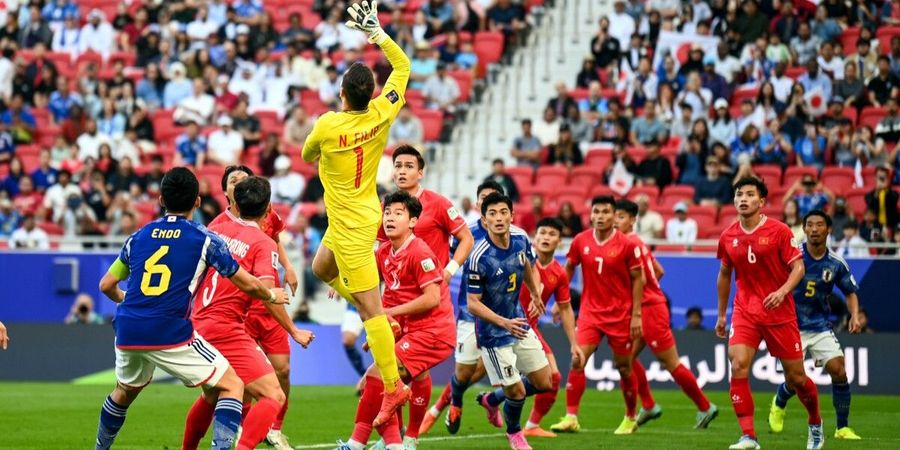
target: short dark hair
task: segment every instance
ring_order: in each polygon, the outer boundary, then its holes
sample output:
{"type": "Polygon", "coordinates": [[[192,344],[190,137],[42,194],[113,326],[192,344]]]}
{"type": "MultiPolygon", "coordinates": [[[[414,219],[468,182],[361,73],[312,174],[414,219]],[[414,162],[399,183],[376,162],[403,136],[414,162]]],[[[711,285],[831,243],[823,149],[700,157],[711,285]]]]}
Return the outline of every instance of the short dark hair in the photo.
{"type": "Polygon", "coordinates": [[[688,317],[694,314],[698,314],[701,318],[703,317],[702,310],[700,307],[696,306],[691,306],[686,312],[686,317],[688,317]]]}
{"type": "Polygon", "coordinates": [[[536,229],[543,227],[547,227],[555,229],[561,234],[562,234],[564,226],[563,222],[559,218],[553,217],[544,217],[537,222],[536,229]]]}
{"type": "Polygon", "coordinates": [[[504,203],[508,206],[511,212],[513,211],[513,204],[511,199],[507,196],[501,192],[493,192],[486,197],[482,202],[481,208],[481,212],[482,216],[486,215],[488,207],[495,204],[504,203]]]}
{"type": "Polygon", "coordinates": [[[240,211],[241,217],[250,218],[257,218],[261,217],[265,214],[270,202],[271,194],[271,189],[269,181],[263,177],[251,176],[236,185],[234,189],[234,199],[240,211]]]}
{"type": "Polygon", "coordinates": [[[825,211],[818,209],[814,209],[807,213],[803,218],[803,226],[805,227],[809,218],[816,216],[821,217],[825,222],[827,227],[831,228],[833,223],[831,218],[825,211]]]}
{"type": "Polygon", "coordinates": [[[486,189],[490,189],[496,192],[505,193],[504,187],[497,182],[492,180],[488,180],[483,182],[477,187],[476,196],[480,195],[482,191],[486,189]]]}
{"type": "Polygon", "coordinates": [[[390,205],[398,203],[403,204],[407,211],[408,211],[411,218],[419,218],[423,210],[423,206],[417,198],[402,190],[399,190],[387,195],[384,200],[384,209],[388,208],[390,205]]]}
{"type": "Polygon", "coordinates": [[[767,198],[768,194],[768,189],[765,183],[761,179],[750,176],[740,178],[733,186],[733,191],[736,192],[741,188],[745,186],[752,186],[756,187],[761,198],[767,198]]]}
{"type": "Polygon", "coordinates": [[[227,190],[227,181],[230,175],[234,172],[240,171],[245,173],[250,177],[254,176],[252,169],[245,165],[231,165],[226,167],[225,171],[221,179],[221,185],[223,192],[227,190]]]}
{"type": "Polygon", "coordinates": [[[188,169],[184,167],[175,167],[166,172],[160,184],[160,189],[162,200],[167,212],[172,213],[182,213],[190,211],[194,206],[199,194],[199,182],[196,176],[188,169]]]}
{"type": "Polygon", "coordinates": [[[636,217],[638,214],[638,206],[636,203],[626,199],[622,199],[617,201],[614,209],[624,211],[632,217],[636,217]]]}
{"type": "Polygon", "coordinates": [[[396,161],[399,156],[406,155],[414,156],[416,159],[418,164],[418,168],[422,171],[425,167],[425,161],[421,153],[414,147],[410,145],[402,145],[396,148],[392,156],[392,162],[396,162],[396,161]]]}
{"type": "Polygon", "coordinates": [[[600,195],[592,198],[591,203],[591,207],[598,205],[607,204],[611,206],[615,209],[616,207],[616,201],[614,197],[609,195],[600,195]]]}
{"type": "Polygon", "coordinates": [[[858,230],[859,228],[858,224],[855,220],[850,220],[845,224],[843,228],[846,229],[851,229],[858,230]]]}
{"type": "Polygon", "coordinates": [[[501,158],[496,158],[492,160],[492,165],[498,164],[505,165],[505,163],[503,159],[501,158]]]}
{"type": "Polygon", "coordinates": [[[345,97],[350,107],[354,110],[362,110],[366,108],[373,94],[375,85],[374,78],[371,69],[364,64],[359,62],[355,62],[345,71],[341,86],[344,91],[345,97]]]}

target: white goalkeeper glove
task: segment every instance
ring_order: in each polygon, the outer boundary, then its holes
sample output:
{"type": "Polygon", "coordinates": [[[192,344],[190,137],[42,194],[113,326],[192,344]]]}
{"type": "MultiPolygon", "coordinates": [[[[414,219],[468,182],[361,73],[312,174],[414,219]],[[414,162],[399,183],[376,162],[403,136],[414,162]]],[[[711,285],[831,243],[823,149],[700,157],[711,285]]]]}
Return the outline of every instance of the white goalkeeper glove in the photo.
{"type": "Polygon", "coordinates": [[[359,3],[355,3],[346,8],[352,19],[345,23],[347,27],[361,31],[368,35],[368,42],[380,45],[389,37],[381,27],[377,14],[377,1],[373,0],[370,2],[363,0],[359,3]]]}

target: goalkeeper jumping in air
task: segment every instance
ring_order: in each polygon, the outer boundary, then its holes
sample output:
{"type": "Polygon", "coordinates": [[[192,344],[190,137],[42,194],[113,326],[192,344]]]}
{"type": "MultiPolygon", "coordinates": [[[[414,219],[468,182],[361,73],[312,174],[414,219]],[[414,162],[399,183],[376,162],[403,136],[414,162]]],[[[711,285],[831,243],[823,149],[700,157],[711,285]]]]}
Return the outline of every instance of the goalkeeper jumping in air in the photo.
{"type": "Polygon", "coordinates": [[[379,287],[379,274],[373,250],[382,214],[375,181],[376,172],[388,138],[388,132],[400,109],[405,103],[405,91],[410,72],[410,62],[402,50],[381,28],[377,15],[377,3],[364,1],[347,8],[352,20],[346,26],[366,32],[369,42],[381,47],[393,69],[380,95],[372,100],[375,83],[372,70],[363,64],[354,62],[345,72],[340,92],[342,111],[326,113],[318,119],[302,150],[302,158],[309,163],[319,159],[318,171],[325,190],[324,199],[328,214],[329,226],[311,266],[316,276],[357,307],[365,328],[370,349],[384,383],[385,393],[381,409],[372,425],[379,426],[391,418],[396,409],[409,399],[410,390],[400,379],[394,349],[395,341],[391,326],[383,310],[379,287]]]}

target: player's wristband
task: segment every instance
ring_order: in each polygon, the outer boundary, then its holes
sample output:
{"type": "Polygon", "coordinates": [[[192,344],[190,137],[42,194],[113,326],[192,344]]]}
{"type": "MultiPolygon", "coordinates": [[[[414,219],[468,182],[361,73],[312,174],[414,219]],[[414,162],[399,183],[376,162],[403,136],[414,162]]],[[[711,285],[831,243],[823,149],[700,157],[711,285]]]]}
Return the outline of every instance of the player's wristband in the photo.
{"type": "Polygon", "coordinates": [[[277,296],[272,288],[270,288],[269,291],[269,296],[268,300],[265,300],[269,303],[273,303],[277,300],[277,296]]]}
{"type": "Polygon", "coordinates": [[[460,266],[455,260],[451,259],[449,263],[446,266],[444,270],[447,272],[449,272],[452,277],[458,270],[459,270],[460,266]]]}

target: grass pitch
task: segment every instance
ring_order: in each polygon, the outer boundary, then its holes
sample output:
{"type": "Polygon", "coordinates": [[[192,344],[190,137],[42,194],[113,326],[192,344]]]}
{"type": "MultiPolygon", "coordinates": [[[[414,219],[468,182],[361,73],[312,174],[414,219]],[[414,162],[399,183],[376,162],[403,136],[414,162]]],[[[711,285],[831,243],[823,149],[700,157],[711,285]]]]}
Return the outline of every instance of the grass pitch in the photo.
{"type": "MultiPolygon", "coordinates": [[[[530,442],[535,449],[726,449],[741,434],[725,392],[710,392],[710,399],[720,407],[720,415],[707,430],[692,430],[695,411],[688,399],[678,391],[658,391],[653,393],[665,412],[660,419],[649,423],[632,436],[614,436],[612,432],[622,418],[624,406],[619,392],[587,392],[581,408],[582,432],[549,439],[532,438],[530,442]]],[[[112,386],[77,386],[68,384],[2,383],[0,387],[0,449],[93,449],[99,408],[112,386]]],[[[351,431],[357,399],[350,387],[299,387],[294,387],[284,431],[298,449],[332,449],[336,439],[347,439],[351,431]]],[[[174,385],[156,384],[146,388],[139,399],[129,410],[127,421],[113,449],[179,449],[185,415],[199,391],[174,385]]],[[[834,440],[834,413],[829,394],[820,397],[827,436],[826,449],[900,449],[900,397],[854,395],[850,424],[865,440],[854,442],[834,440]]],[[[504,432],[488,425],[482,409],[472,400],[479,389],[473,388],[467,393],[462,427],[458,435],[450,436],[440,421],[419,443],[420,449],[508,449],[504,432]]],[[[761,446],[765,449],[803,449],[806,441],[806,413],[796,398],[790,403],[784,432],[778,435],[769,434],[766,419],[772,392],[756,392],[756,424],[761,446]]],[[[542,425],[546,428],[564,413],[564,392],[561,392],[556,405],[542,425]]],[[[530,400],[522,419],[526,419],[532,405],[530,400]]],[[[438,395],[441,387],[435,386],[434,395],[438,395]]],[[[200,446],[208,448],[208,439],[200,446]]]]}

